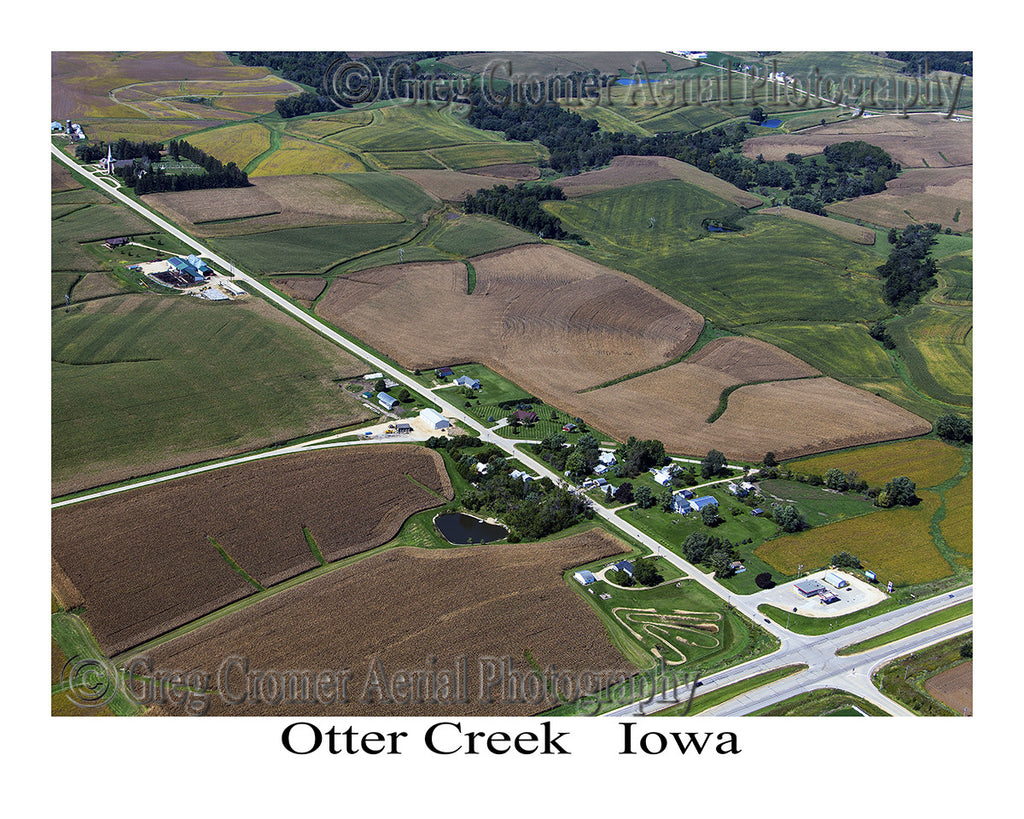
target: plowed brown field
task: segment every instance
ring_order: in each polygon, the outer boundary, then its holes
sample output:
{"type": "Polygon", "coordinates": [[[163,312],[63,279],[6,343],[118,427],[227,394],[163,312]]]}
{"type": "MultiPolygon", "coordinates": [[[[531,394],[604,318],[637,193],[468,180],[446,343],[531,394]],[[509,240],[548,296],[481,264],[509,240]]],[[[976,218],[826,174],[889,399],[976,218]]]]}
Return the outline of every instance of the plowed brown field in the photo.
{"type": "Polygon", "coordinates": [[[470,715],[527,716],[557,703],[542,694],[526,702],[516,702],[499,686],[481,691],[481,671],[485,676],[503,659],[515,674],[531,675],[530,657],[536,667],[578,677],[583,671],[636,673],[613,646],[601,622],[562,578],[563,570],[629,550],[623,542],[597,529],[578,535],[539,544],[505,544],[432,551],[401,548],[378,554],[277,594],[158,647],[146,655],[160,671],[206,672],[227,696],[212,694],[210,713],[222,715],[311,715],[382,716],[470,715]],[[238,663],[223,676],[217,671],[230,656],[246,659],[250,675],[272,669],[301,669],[312,673],[350,671],[347,691],[332,705],[329,691],[313,692],[306,702],[274,704],[267,695],[239,702],[245,679],[238,663]],[[399,673],[457,668],[460,656],[466,659],[466,702],[457,702],[453,691],[430,704],[428,689],[403,693],[391,685],[399,673]],[[366,688],[376,672],[389,688],[366,688]],[[395,701],[381,701],[384,692],[395,701]]]}
{"type": "Polygon", "coordinates": [[[669,157],[653,156],[616,156],[606,168],[556,180],[553,184],[561,188],[569,199],[639,183],[671,179],[678,179],[698,186],[719,197],[742,207],[754,207],[763,203],[761,199],[691,165],[669,157]]]}
{"type": "Polygon", "coordinates": [[[379,268],[335,279],[316,309],[319,314],[411,368],[423,369],[459,361],[476,361],[509,376],[539,397],[559,395],[599,384],[624,374],[659,365],[680,355],[693,345],[703,326],[701,315],[637,280],[550,245],[528,245],[473,258],[478,281],[472,295],[466,295],[466,266],[451,262],[408,264],[379,268]],[[409,309],[413,305],[430,305],[430,311],[409,309]]]}
{"type": "Polygon", "coordinates": [[[887,115],[856,119],[826,125],[811,132],[790,135],[782,134],[747,139],[743,144],[743,154],[751,158],[761,154],[767,160],[783,160],[789,152],[805,155],[821,153],[826,145],[857,140],[861,140],[880,147],[905,168],[941,168],[955,166],[971,165],[973,161],[973,123],[969,120],[959,122],[940,115],[913,115],[906,118],[896,115],[887,115]]]}
{"type": "Polygon", "coordinates": [[[887,227],[903,227],[910,223],[936,223],[956,231],[973,231],[973,168],[968,167],[910,169],[886,185],[886,191],[828,205],[827,212],[855,219],[863,219],[887,227]]]}
{"type": "Polygon", "coordinates": [[[311,306],[313,301],[320,295],[326,284],[326,280],[320,277],[300,276],[291,278],[280,278],[271,280],[271,284],[290,297],[298,301],[307,307],[311,306]]]}
{"type": "Polygon", "coordinates": [[[373,445],[284,455],[200,474],[60,508],[52,512],[52,555],[64,576],[55,570],[55,586],[76,588],[85,601],[87,622],[104,651],[114,655],[252,593],[256,589],[241,577],[210,542],[211,537],[250,576],[265,588],[317,565],[301,528],[306,525],[328,562],[381,545],[392,538],[409,515],[453,497],[450,481],[438,454],[422,447],[373,445]]]}
{"type": "Polygon", "coordinates": [[[213,189],[150,194],[145,198],[148,203],[196,235],[206,237],[231,236],[284,228],[355,222],[399,222],[403,218],[346,184],[327,175],[310,175],[253,177],[249,188],[213,189]]]}
{"type": "Polygon", "coordinates": [[[671,453],[702,454],[714,447],[734,459],[759,461],[768,450],[788,457],[921,434],[930,430],[929,423],[871,394],[820,376],[820,372],[776,347],[748,338],[729,338],[711,343],[688,360],[598,389],[599,385],[673,361],[693,345],[703,324],[700,315],[636,280],[549,245],[529,245],[472,259],[478,278],[473,294],[467,297],[464,265],[446,262],[398,265],[336,278],[319,303],[316,312],[410,368],[428,369],[443,364],[478,361],[514,381],[530,393],[624,441],[629,435],[662,440],[671,453]],[[724,389],[760,381],[772,383],[741,388],[730,394],[726,413],[708,425],[724,389]],[[412,305],[429,305],[431,310],[409,309],[412,305]]]}
{"type": "Polygon", "coordinates": [[[486,189],[499,185],[514,185],[516,180],[498,176],[489,176],[481,171],[465,172],[436,169],[408,169],[393,171],[413,181],[433,196],[445,201],[463,201],[468,194],[472,194],[481,189],[486,189]]]}
{"type": "Polygon", "coordinates": [[[507,163],[468,169],[464,172],[474,175],[478,175],[513,181],[525,181],[538,179],[540,175],[539,170],[536,166],[522,163],[507,163]]]}
{"type": "Polygon", "coordinates": [[[965,708],[968,714],[973,714],[973,660],[969,660],[927,679],[924,686],[927,693],[960,714],[964,714],[965,708]]]}

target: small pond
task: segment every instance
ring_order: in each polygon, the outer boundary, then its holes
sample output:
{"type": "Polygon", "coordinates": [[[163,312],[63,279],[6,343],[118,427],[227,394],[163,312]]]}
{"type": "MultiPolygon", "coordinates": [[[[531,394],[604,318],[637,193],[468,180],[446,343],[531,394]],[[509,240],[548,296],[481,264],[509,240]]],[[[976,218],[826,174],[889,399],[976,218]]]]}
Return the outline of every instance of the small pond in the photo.
{"type": "Polygon", "coordinates": [[[503,539],[508,536],[508,530],[503,526],[496,524],[489,523],[473,516],[461,513],[448,513],[434,517],[434,523],[444,538],[453,544],[463,545],[471,543],[479,544],[493,542],[503,539]]]}
{"type": "Polygon", "coordinates": [[[782,119],[768,119],[760,123],[761,127],[772,128],[777,128],[782,125],[782,119]]]}

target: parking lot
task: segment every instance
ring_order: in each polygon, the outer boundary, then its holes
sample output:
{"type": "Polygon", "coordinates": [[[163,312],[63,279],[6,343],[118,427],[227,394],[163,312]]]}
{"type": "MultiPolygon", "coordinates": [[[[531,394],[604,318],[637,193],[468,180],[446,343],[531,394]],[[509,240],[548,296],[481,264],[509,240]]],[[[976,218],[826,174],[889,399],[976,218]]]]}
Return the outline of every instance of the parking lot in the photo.
{"type": "Polygon", "coordinates": [[[796,613],[813,617],[833,617],[862,609],[884,600],[887,596],[880,585],[872,585],[848,573],[837,571],[848,583],[846,587],[838,589],[822,580],[829,570],[820,570],[793,581],[759,593],[752,596],[757,605],[768,603],[789,612],[796,609],[796,613]],[[837,597],[837,601],[827,604],[817,595],[806,597],[795,588],[796,584],[810,579],[816,580],[837,597]]]}

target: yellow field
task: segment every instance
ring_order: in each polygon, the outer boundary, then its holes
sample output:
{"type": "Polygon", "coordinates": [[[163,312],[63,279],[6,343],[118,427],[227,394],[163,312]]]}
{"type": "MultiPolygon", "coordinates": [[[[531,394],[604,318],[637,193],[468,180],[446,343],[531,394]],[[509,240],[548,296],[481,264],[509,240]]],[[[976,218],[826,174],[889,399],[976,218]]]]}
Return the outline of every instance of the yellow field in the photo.
{"type": "Polygon", "coordinates": [[[248,163],[271,147],[271,138],[268,129],[256,123],[241,123],[197,134],[186,139],[189,143],[224,163],[233,162],[240,168],[244,168],[248,163]]]}
{"type": "Polygon", "coordinates": [[[794,575],[802,563],[805,567],[826,566],[834,554],[846,551],[858,557],[865,569],[874,570],[882,584],[892,580],[896,585],[922,583],[953,575],[953,570],[939,552],[930,535],[929,522],[939,504],[939,496],[934,492],[918,491],[921,503],[914,507],[884,510],[765,542],[756,551],[756,555],[784,574],[794,575]]]}
{"type": "Polygon", "coordinates": [[[134,141],[163,141],[184,136],[193,131],[219,124],[219,120],[205,121],[178,121],[135,119],[116,120],[112,119],[96,119],[82,123],[85,131],[90,139],[100,141],[115,141],[121,137],[134,141]]]}
{"type": "Polygon", "coordinates": [[[945,493],[946,515],[940,526],[940,530],[948,545],[959,552],[969,555],[973,554],[973,535],[972,531],[973,515],[973,472],[965,477],[957,486],[945,493]]]}
{"type": "Polygon", "coordinates": [[[881,486],[895,477],[907,476],[919,487],[934,486],[956,474],[963,461],[962,453],[956,448],[936,439],[913,439],[863,448],[852,451],[835,452],[794,461],[786,465],[798,472],[823,475],[829,468],[838,468],[848,473],[852,470],[871,485],[881,486]]]}
{"type": "Polygon", "coordinates": [[[355,157],[339,149],[295,138],[284,136],[281,141],[281,147],[265,159],[250,175],[255,176],[290,175],[322,173],[336,173],[361,172],[366,169],[355,157]]]}

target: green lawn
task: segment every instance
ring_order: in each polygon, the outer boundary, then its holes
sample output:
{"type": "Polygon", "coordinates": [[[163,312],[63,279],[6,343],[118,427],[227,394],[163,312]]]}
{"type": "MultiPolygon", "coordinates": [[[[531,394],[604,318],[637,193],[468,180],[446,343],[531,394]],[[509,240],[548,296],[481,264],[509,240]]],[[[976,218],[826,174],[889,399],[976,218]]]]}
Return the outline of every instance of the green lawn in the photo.
{"type": "Polygon", "coordinates": [[[966,601],[918,619],[876,637],[840,648],[836,653],[842,656],[863,652],[907,637],[971,614],[973,610],[973,601],[966,601]]]}
{"type": "Polygon", "coordinates": [[[691,705],[683,704],[677,705],[654,713],[653,716],[663,717],[695,715],[710,708],[715,707],[746,692],[751,691],[768,684],[800,672],[809,668],[804,664],[793,664],[770,670],[704,694],[696,695],[691,705]]]}
{"type": "Polygon", "coordinates": [[[848,692],[836,689],[816,689],[809,692],[802,693],[770,706],[750,713],[748,716],[826,716],[853,715],[857,713],[851,707],[855,705],[870,716],[888,716],[887,712],[870,702],[848,692]]]}

